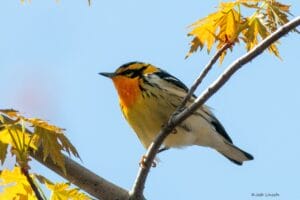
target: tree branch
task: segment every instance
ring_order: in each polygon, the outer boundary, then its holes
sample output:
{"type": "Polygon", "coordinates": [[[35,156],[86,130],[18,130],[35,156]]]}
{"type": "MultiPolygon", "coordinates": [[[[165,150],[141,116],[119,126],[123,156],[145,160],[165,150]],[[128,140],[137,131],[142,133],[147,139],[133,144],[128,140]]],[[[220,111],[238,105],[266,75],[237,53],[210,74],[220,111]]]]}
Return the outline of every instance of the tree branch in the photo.
{"type": "Polygon", "coordinates": [[[92,172],[66,156],[64,156],[66,172],[68,173],[64,174],[63,170],[58,166],[50,159],[48,157],[44,162],[42,151],[38,151],[36,152],[31,152],[30,155],[36,160],[64,178],[80,188],[89,194],[99,199],[108,200],[128,200],[129,196],[128,191],[108,181],[92,172]]]}
{"type": "Polygon", "coordinates": [[[218,78],[218,79],[209,86],[195,101],[192,105],[184,110],[177,115],[175,111],[171,116],[167,124],[163,127],[155,139],[151,144],[148,149],[146,153],[146,158],[143,167],[140,167],[137,176],[130,193],[131,199],[139,200],[144,199],[143,194],[145,183],[151,167],[151,165],[160,147],[164,140],[170,133],[174,128],[188,117],[201,106],[214,94],[230,79],[233,74],[237,71],[244,65],[259,55],[265,50],[273,43],[286,34],[290,31],[296,28],[300,23],[300,17],[298,16],[286,24],[281,27],[262,41],[254,48],[248,52],[243,56],[234,61],[218,78]]]}

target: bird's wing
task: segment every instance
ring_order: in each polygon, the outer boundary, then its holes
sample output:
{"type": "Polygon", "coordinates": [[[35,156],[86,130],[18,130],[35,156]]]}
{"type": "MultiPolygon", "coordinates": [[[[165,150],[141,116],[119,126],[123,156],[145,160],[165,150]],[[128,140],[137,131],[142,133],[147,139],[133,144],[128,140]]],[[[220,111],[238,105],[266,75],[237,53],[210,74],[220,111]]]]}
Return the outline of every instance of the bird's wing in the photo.
{"type": "Polygon", "coordinates": [[[232,140],[221,123],[215,116],[211,111],[208,106],[204,105],[201,108],[202,111],[208,116],[209,116],[211,125],[213,126],[217,133],[224,137],[228,142],[233,143],[232,140]]]}
{"type": "Polygon", "coordinates": [[[155,84],[155,86],[167,92],[172,95],[172,94],[177,95],[177,96],[182,98],[187,94],[188,90],[187,86],[178,79],[167,72],[163,70],[162,70],[146,75],[146,79],[152,84],[155,84]]]}
{"type": "MultiPolygon", "coordinates": [[[[177,96],[181,99],[183,99],[186,95],[188,91],[188,90],[187,86],[178,79],[170,74],[163,70],[159,71],[151,74],[150,73],[148,78],[153,80],[151,80],[151,84],[156,84],[156,87],[159,87],[164,90],[170,94],[173,94],[177,96]]],[[[232,141],[222,124],[220,122],[214,115],[211,111],[208,106],[204,105],[195,112],[195,114],[201,114],[201,118],[202,117],[208,121],[214,128],[218,134],[219,134],[229,142],[232,143],[232,141]]],[[[194,94],[188,104],[190,104],[197,98],[194,94]]],[[[179,106],[180,101],[177,101],[179,106]]]]}

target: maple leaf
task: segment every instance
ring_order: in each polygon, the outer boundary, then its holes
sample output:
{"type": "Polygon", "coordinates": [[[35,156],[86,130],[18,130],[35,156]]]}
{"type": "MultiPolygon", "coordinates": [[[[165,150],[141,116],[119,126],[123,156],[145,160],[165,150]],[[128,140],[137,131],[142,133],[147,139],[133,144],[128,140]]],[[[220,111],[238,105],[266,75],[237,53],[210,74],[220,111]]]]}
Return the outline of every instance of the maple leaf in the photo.
{"type": "MultiPolygon", "coordinates": [[[[271,34],[266,25],[263,20],[263,19],[262,15],[256,14],[249,18],[247,22],[248,24],[248,28],[242,32],[244,36],[243,39],[244,40],[246,44],[246,48],[248,51],[250,50],[258,44],[261,40],[266,38],[267,36],[271,34]],[[258,38],[260,37],[261,39],[258,38]]],[[[277,57],[281,59],[278,49],[276,45],[279,42],[271,44],[268,50],[272,53],[277,57]]]]}
{"type": "MultiPolygon", "coordinates": [[[[232,44],[238,41],[238,37],[244,26],[244,20],[240,14],[239,10],[236,7],[237,3],[233,2],[228,2],[226,3],[221,3],[218,11],[211,14],[204,18],[199,20],[191,25],[190,27],[192,30],[187,35],[194,37],[191,43],[191,47],[186,57],[190,56],[193,53],[198,49],[202,49],[205,45],[209,54],[211,49],[215,43],[218,43],[217,49],[223,48],[221,47],[228,43],[232,44]]],[[[226,54],[226,52],[222,54],[220,61],[223,59],[226,54]]]]}
{"type": "Polygon", "coordinates": [[[193,49],[190,50],[190,53],[196,50],[200,47],[201,50],[206,44],[207,50],[209,53],[216,39],[216,36],[213,34],[215,33],[217,28],[214,24],[218,17],[216,13],[213,13],[207,17],[198,21],[190,26],[191,27],[194,29],[187,35],[192,36],[194,36],[193,43],[193,49]]]}
{"type": "Polygon", "coordinates": [[[76,188],[71,188],[69,183],[54,183],[45,177],[41,175],[35,174],[34,177],[42,184],[46,185],[47,188],[52,191],[51,196],[51,200],[58,200],[56,199],[63,200],[90,200],[91,198],[87,195],[84,193],[80,192],[80,189],[76,188]]]}
{"type": "Polygon", "coordinates": [[[200,51],[203,47],[203,43],[200,42],[199,38],[195,37],[194,37],[192,41],[190,43],[190,49],[188,53],[186,54],[185,58],[187,58],[192,54],[198,50],[200,47],[200,51]]]}
{"type": "Polygon", "coordinates": [[[0,112],[12,118],[18,117],[19,116],[19,112],[13,109],[0,109],[0,112]]]}
{"type": "MultiPolygon", "coordinates": [[[[54,125],[52,125],[45,121],[37,118],[27,118],[23,116],[17,111],[10,109],[2,109],[0,112],[0,142],[12,146],[11,152],[16,155],[17,161],[20,166],[26,167],[29,159],[29,153],[28,155],[29,146],[32,150],[36,150],[40,148],[43,152],[43,158],[46,159],[50,157],[52,161],[62,168],[65,174],[64,159],[63,151],[70,155],[74,155],[75,157],[80,158],[80,157],[76,149],[69,140],[63,133],[64,129],[61,128],[54,125]],[[33,133],[28,129],[32,130],[33,127],[33,133]]],[[[4,162],[7,147],[3,144],[0,148],[0,162],[4,162]]]]}
{"type": "Polygon", "coordinates": [[[247,22],[248,24],[248,28],[243,31],[243,36],[244,34],[243,40],[244,40],[246,44],[246,48],[248,51],[258,44],[259,41],[258,36],[260,36],[263,40],[269,34],[266,28],[262,23],[262,19],[260,16],[256,15],[252,16],[247,22]]]}
{"type": "Polygon", "coordinates": [[[66,173],[64,164],[64,160],[63,156],[61,152],[62,148],[60,144],[58,143],[57,134],[56,132],[48,131],[50,130],[39,127],[35,127],[34,132],[36,134],[39,136],[40,144],[40,146],[43,152],[43,159],[46,160],[49,155],[52,160],[52,161],[63,169],[64,173],[66,173]]]}
{"type": "Polygon", "coordinates": [[[219,41],[219,46],[223,46],[225,42],[226,43],[231,42],[231,43],[235,42],[238,38],[239,33],[238,30],[240,30],[239,26],[243,24],[243,21],[239,12],[235,7],[237,3],[231,2],[229,3],[221,3],[220,10],[223,14],[219,20],[218,25],[220,29],[218,34],[217,37],[220,38],[219,41]]]}
{"type": "Polygon", "coordinates": [[[36,198],[33,191],[26,178],[22,173],[20,168],[18,167],[14,167],[12,171],[5,169],[3,170],[0,175],[0,184],[3,188],[2,192],[0,194],[0,199],[4,199],[21,200],[36,200],[36,198]]]}
{"type": "Polygon", "coordinates": [[[25,118],[23,119],[31,124],[31,126],[38,127],[40,127],[48,130],[54,132],[61,133],[65,130],[57,126],[49,124],[49,123],[41,119],[37,118],[25,118]]]}
{"type": "Polygon", "coordinates": [[[289,21],[288,18],[288,14],[292,15],[289,13],[290,5],[286,5],[275,1],[267,0],[269,1],[266,1],[265,9],[266,11],[265,15],[267,18],[267,22],[266,24],[268,27],[272,32],[276,30],[277,29],[279,25],[283,25],[289,21]]]}
{"type": "Polygon", "coordinates": [[[46,187],[52,191],[51,196],[51,200],[90,200],[91,198],[85,194],[79,191],[79,189],[75,188],[70,188],[70,184],[66,183],[62,183],[50,184],[46,182],[46,187]]]}
{"type": "Polygon", "coordinates": [[[79,155],[76,149],[71,143],[68,139],[61,131],[62,129],[59,128],[52,125],[47,125],[44,123],[42,123],[42,126],[35,124],[34,130],[34,134],[38,136],[39,138],[39,143],[41,148],[43,152],[43,158],[45,161],[49,155],[51,159],[51,160],[63,169],[64,173],[66,173],[64,163],[64,159],[63,155],[61,151],[65,151],[69,154],[71,153],[75,156],[79,158],[79,155]]]}
{"type": "Polygon", "coordinates": [[[66,151],[70,156],[71,154],[78,158],[80,158],[79,154],[76,149],[65,135],[63,132],[65,130],[61,128],[54,125],[52,125],[40,119],[35,118],[33,119],[27,119],[27,121],[31,123],[35,128],[35,129],[34,133],[38,135],[39,136],[41,135],[39,131],[42,131],[42,134],[46,132],[49,133],[49,139],[52,141],[49,143],[56,141],[57,145],[59,146],[59,150],[61,150],[66,151]]]}
{"type": "Polygon", "coordinates": [[[22,131],[22,130],[19,125],[10,125],[10,126],[3,128],[5,129],[0,130],[0,142],[4,143],[5,144],[9,144],[13,147],[17,149],[27,148],[30,147],[34,149],[35,150],[37,150],[37,144],[36,140],[37,138],[33,135],[29,133],[22,131]]]}
{"type": "Polygon", "coordinates": [[[3,127],[5,128],[0,131],[0,156],[1,154],[0,160],[3,164],[4,163],[9,145],[11,146],[11,153],[16,156],[16,160],[20,167],[28,167],[29,155],[28,151],[29,149],[30,148],[37,151],[36,136],[28,133],[23,131],[25,130],[21,128],[19,124],[10,124],[5,126],[3,127]]]}
{"type": "MultiPolygon", "coordinates": [[[[288,15],[291,15],[290,10],[290,6],[279,2],[275,0],[238,0],[231,2],[221,2],[218,7],[217,11],[197,21],[190,26],[191,30],[187,35],[193,37],[187,57],[199,49],[201,50],[206,47],[208,54],[215,43],[217,50],[221,49],[226,44],[231,44],[231,47],[241,39],[245,44],[247,52],[248,51],[258,44],[262,40],[283,25],[289,21],[288,15]],[[249,16],[243,16],[240,7],[242,6],[246,8],[254,10],[253,14],[249,16]]],[[[277,57],[280,58],[279,52],[277,46],[279,42],[275,42],[267,49],[277,57]]],[[[220,63],[222,62],[226,54],[227,49],[220,55],[220,63]]]]}
{"type": "Polygon", "coordinates": [[[260,8],[259,6],[259,2],[263,1],[261,0],[251,0],[253,1],[247,0],[241,0],[238,2],[242,3],[240,4],[248,8],[258,9],[260,8]]]}

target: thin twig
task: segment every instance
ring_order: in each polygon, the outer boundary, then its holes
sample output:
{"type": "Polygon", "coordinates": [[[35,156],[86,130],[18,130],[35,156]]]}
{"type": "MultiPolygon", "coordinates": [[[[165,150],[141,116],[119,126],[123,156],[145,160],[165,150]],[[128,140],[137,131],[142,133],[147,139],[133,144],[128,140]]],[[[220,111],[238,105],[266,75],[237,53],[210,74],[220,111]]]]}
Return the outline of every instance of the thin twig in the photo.
{"type": "Polygon", "coordinates": [[[21,172],[22,170],[23,176],[24,174],[26,178],[34,192],[34,193],[38,200],[44,200],[44,199],[41,194],[39,190],[33,180],[28,171],[29,170],[23,167],[21,167],[21,172]]]}
{"type": "Polygon", "coordinates": [[[230,47],[233,45],[231,43],[227,43],[221,47],[211,59],[204,68],[198,77],[194,82],[189,90],[187,94],[183,100],[181,104],[176,110],[180,112],[185,106],[194,93],[195,91],[202,82],[203,80],[211,69],[212,69],[212,67],[216,62],[222,54],[224,52],[230,47]]]}
{"type": "Polygon", "coordinates": [[[180,113],[176,115],[172,114],[166,126],[163,127],[155,139],[151,144],[148,149],[146,153],[146,158],[143,167],[140,167],[138,172],[137,177],[130,192],[131,198],[137,200],[144,199],[143,194],[144,189],[146,180],[150,170],[151,165],[160,147],[164,140],[172,130],[189,116],[197,109],[201,106],[214,94],[229,80],[232,75],[244,65],[259,55],[265,50],[273,43],[286,34],[290,31],[296,28],[300,23],[300,17],[297,17],[292,20],[286,24],[281,27],[262,41],[254,48],[248,52],[243,56],[236,60],[220,75],[218,79],[209,86],[195,101],[192,105],[184,110],[180,113]]]}

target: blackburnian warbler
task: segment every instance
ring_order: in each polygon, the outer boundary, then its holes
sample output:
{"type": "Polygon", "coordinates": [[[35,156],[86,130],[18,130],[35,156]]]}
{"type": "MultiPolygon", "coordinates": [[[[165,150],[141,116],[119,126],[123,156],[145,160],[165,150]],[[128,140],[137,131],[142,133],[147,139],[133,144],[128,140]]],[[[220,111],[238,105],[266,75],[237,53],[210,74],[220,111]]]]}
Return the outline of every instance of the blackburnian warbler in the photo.
{"type": "MultiPolygon", "coordinates": [[[[150,64],[139,62],[131,62],[121,66],[114,73],[98,73],[104,76],[111,78],[118,93],[120,106],[125,118],[134,130],[145,148],[147,148],[159,132],[162,126],[166,123],[170,116],[181,103],[187,93],[188,89],[180,80],[165,71],[150,64]]],[[[176,127],[175,133],[168,135],[163,144],[165,149],[173,147],[177,148],[194,145],[198,145],[207,147],[211,147],[236,164],[242,165],[243,161],[252,160],[253,156],[235,146],[222,125],[207,106],[203,105],[186,120],[176,127]]],[[[192,103],[196,98],[194,95],[188,104],[192,103]]]]}

